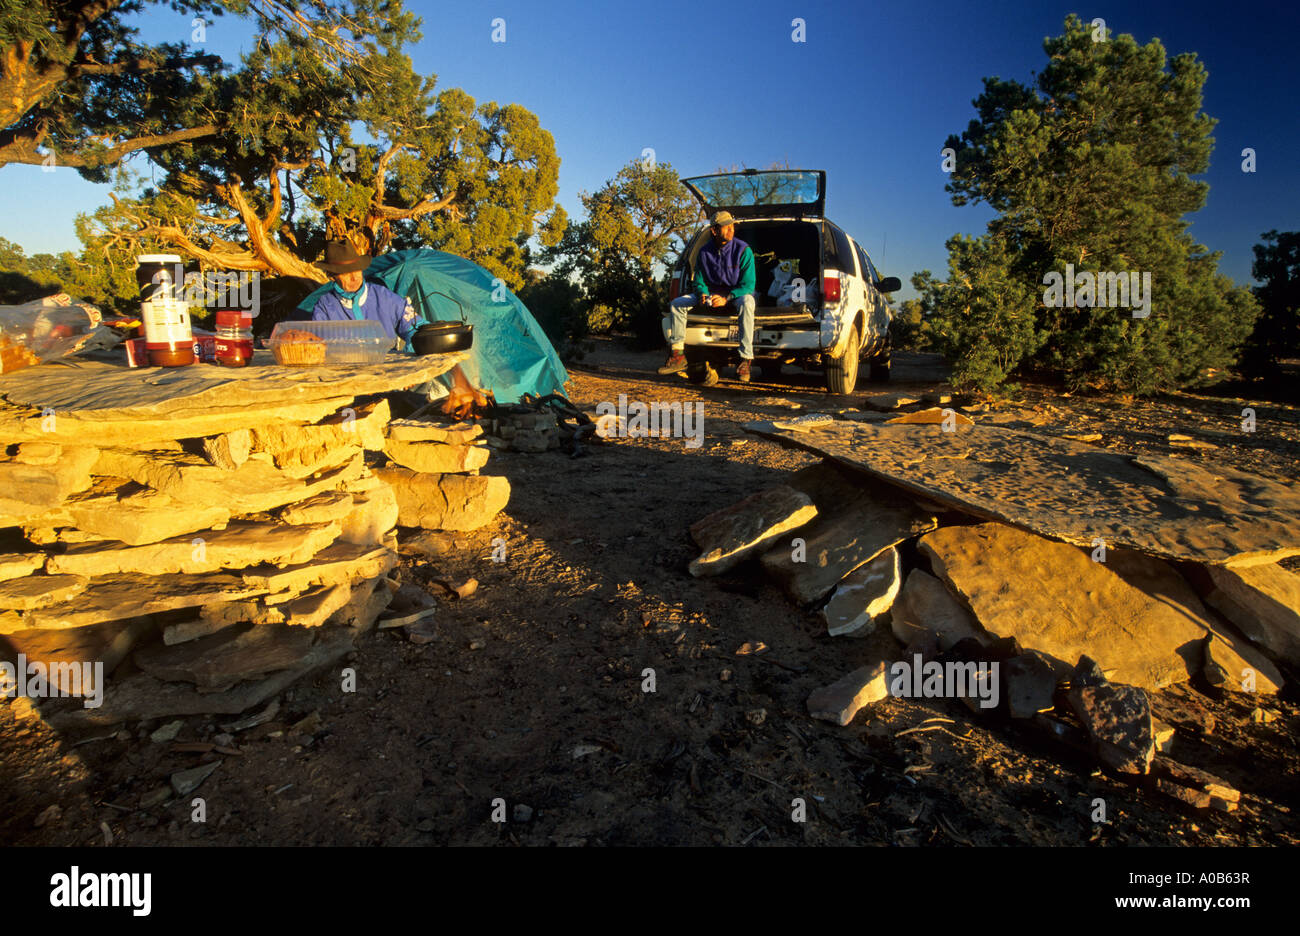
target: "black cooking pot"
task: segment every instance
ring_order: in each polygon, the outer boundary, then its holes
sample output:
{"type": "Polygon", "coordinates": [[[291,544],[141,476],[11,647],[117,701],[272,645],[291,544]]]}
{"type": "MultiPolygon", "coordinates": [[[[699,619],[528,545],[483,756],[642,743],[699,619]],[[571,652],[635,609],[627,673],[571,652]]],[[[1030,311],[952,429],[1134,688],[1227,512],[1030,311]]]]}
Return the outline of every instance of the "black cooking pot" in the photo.
{"type": "Polygon", "coordinates": [[[473,343],[472,325],[459,322],[440,322],[423,325],[416,329],[411,339],[413,350],[416,355],[424,355],[469,350],[473,343]]]}

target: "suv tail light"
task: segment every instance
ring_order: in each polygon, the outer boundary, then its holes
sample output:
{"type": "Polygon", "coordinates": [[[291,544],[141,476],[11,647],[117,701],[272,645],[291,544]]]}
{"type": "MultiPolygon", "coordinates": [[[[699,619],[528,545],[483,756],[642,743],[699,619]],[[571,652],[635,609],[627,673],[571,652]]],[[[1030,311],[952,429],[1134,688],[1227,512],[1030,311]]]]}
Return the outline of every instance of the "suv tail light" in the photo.
{"type": "Polygon", "coordinates": [[[841,294],[840,281],[838,275],[834,276],[823,276],[822,290],[824,299],[827,303],[838,303],[841,298],[841,294]]]}
{"type": "Polygon", "coordinates": [[[675,275],[671,277],[670,286],[670,301],[676,300],[680,294],[680,275],[675,275]]]}

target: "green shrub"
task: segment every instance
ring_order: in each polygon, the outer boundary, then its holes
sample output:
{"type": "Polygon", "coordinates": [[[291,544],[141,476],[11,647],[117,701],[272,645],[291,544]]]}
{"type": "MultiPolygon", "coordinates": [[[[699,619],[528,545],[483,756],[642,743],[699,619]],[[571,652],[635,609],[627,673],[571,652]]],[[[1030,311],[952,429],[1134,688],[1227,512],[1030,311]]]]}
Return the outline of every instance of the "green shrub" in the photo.
{"type": "Polygon", "coordinates": [[[949,240],[949,280],[945,283],[936,281],[928,270],[913,276],[912,283],[921,295],[920,303],[929,322],[934,347],[952,361],[954,387],[989,392],[1001,385],[1021,362],[1033,354],[1040,342],[1035,329],[1035,291],[1010,269],[1007,251],[1001,240],[990,236],[971,238],[960,235],[949,240]]]}
{"type": "Polygon", "coordinates": [[[526,285],[519,290],[518,297],[535,317],[562,358],[568,360],[574,347],[588,332],[587,305],[580,286],[563,277],[548,275],[526,285]]]}
{"type": "Polygon", "coordinates": [[[954,379],[968,386],[991,390],[1018,369],[1059,379],[1071,388],[1086,386],[1143,393],[1203,382],[1233,365],[1259,311],[1251,292],[1217,273],[1218,257],[1188,235],[1189,216],[1204,206],[1209,186],[1192,178],[1208,170],[1215,121],[1200,110],[1206,71],[1191,53],[1168,58],[1158,39],[1140,47],[1130,35],[1110,36],[1070,15],[1062,36],[1044,40],[1048,60],[1032,88],[1010,80],[988,79],[974,104],[979,119],[946,141],[955,161],[947,188],[957,206],[984,201],[997,212],[983,237],[950,239],[949,281],[938,284],[927,271],[914,278],[940,347],[954,363],[954,379]],[[1076,274],[1137,274],[1150,279],[1149,308],[1137,309],[1111,301],[1047,302],[1048,275],[1064,275],[1070,266],[1076,274]]]}

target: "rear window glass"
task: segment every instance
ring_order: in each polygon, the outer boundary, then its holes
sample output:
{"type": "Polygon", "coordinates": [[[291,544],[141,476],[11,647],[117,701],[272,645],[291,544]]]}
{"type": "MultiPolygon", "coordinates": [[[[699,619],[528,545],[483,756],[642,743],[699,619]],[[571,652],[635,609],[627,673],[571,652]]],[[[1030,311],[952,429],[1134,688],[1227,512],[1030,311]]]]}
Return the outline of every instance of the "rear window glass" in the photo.
{"type": "Polygon", "coordinates": [[[859,245],[859,256],[865,276],[874,284],[879,281],[880,277],[869,256],[859,245]]]}
{"type": "Polygon", "coordinates": [[[847,236],[843,231],[834,225],[828,223],[825,227],[826,266],[852,275],[856,273],[856,265],[854,261],[854,253],[847,236]]]}
{"type": "Polygon", "coordinates": [[[769,171],[750,174],[727,174],[686,179],[686,183],[695,189],[707,204],[720,208],[772,205],[807,205],[815,203],[819,199],[820,177],[819,172],[805,171],[769,171]]]}

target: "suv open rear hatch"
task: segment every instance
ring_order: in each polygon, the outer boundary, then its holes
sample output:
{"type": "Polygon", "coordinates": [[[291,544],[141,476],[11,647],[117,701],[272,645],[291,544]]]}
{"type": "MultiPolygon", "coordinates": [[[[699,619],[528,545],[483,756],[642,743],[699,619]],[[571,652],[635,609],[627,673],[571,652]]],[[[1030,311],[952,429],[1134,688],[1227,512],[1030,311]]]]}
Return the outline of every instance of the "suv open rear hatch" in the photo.
{"type": "Polygon", "coordinates": [[[737,218],[771,217],[784,216],[799,218],[823,217],[826,173],[821,170],[761,170],[748,169],[740,172],[709,175],[682,179],[683,183],[710,215],[719,210],[727,210],[737,218]]]}

